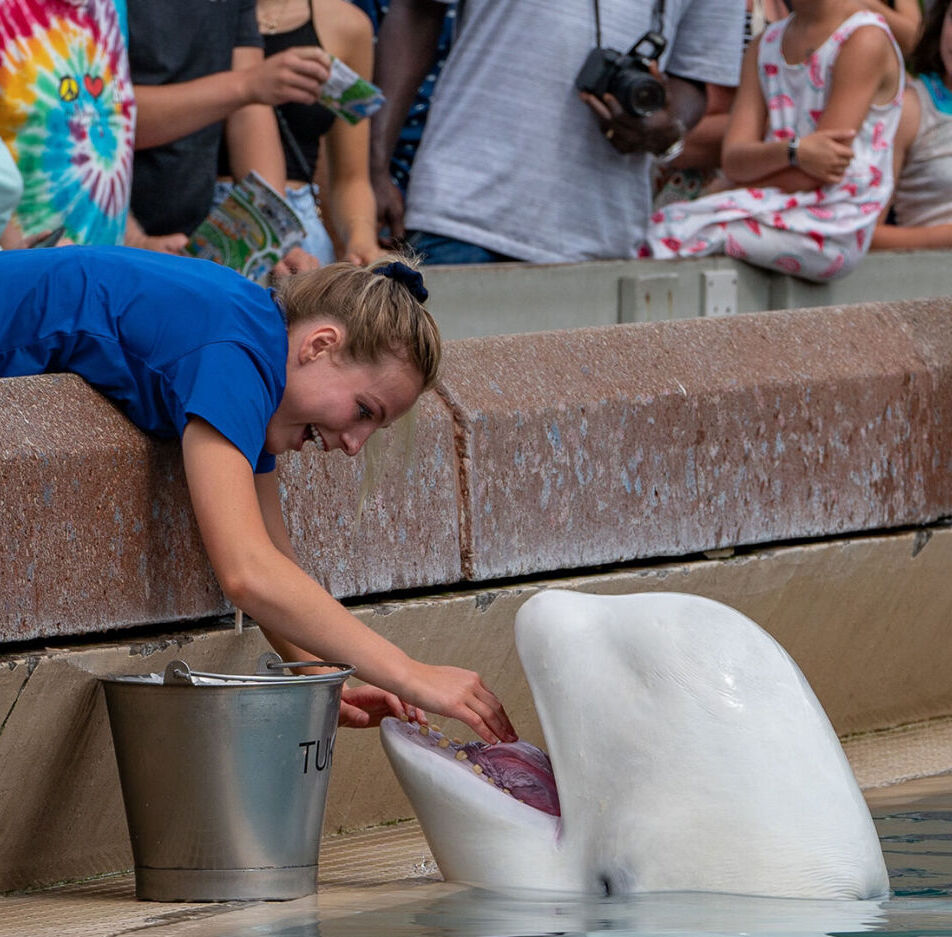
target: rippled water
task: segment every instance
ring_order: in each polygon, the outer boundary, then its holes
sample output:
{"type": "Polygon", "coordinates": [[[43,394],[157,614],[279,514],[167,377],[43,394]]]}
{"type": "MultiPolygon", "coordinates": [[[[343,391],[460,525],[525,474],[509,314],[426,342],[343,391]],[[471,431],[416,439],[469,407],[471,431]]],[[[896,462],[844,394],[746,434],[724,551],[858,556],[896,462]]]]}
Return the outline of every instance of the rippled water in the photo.
{"type": "Polygon", "coordinates": [[[793,937],[861,934],[952,935],[952,794],[930,793],[926,798],[872,808],[890,875],[892,897],[883,901],[814,901],[697,894],[658,894],[626,899],[598,899],[563,901],[514,899],[472,890],[425,898],[385,910],[370,910],[332,920],[300,919],[275,920],[267,929],[256,928],[253,934],[271,937],[531,937],[535,935],[565,935],[569,937],[607,933],[637,937],[652,935],[695,935],[699,937],[786,935],[793,937]]]}

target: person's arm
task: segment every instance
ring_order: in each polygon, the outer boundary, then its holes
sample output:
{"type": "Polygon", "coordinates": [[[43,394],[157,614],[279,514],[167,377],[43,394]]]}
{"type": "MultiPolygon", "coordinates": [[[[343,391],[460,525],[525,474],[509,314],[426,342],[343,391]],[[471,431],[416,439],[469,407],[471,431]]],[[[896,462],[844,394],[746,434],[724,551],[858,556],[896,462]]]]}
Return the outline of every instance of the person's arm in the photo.
{"type": "Polygon", "coordinates": [[[895,0],[895,9],[881,0],[856,0],[867,9],[883,16],[904,55],[909,56],[918,40],[922,17],[919,0],[895,0]]]}
{"type": "Polygon", "coordinates": [[[374,80],[387,99],[383,107],[371,118],[370,167],[379,227],[388,227],[392,238],[398,240],[405,236],[403,196],[390,178],[390,160],[416,93],[434,62],[447,5],[437,0],[392,0],[378,32],[375,57],[374,80]]]}
{"type": "Polygon", "coordinates": [[[899,64],[888,38],[880,28],[871,26],[858,29],[845,43],[833,68],[829,98],[814,132],[799,141],[797,168],[789,165],[787,140],[762,141],[768,111],[757,78],[757,41],[751,43],[744,60],[741,81],[724,144],[723,167],[730,180],[742,184],[774,185],[791,192],[813,189],[820,185],[837,183],[841,180],[852,159],[851,143],[874,101],[898,81],[899,64]]]}
{"type": "Polygon", "coordinates": [[[895,225],[880,224],[875,228],[871,244],[871,250],[905,250],[928,249],[943,249],[952,247],[952,224],[908,227],[895,225]]]}
{"type": "Polygon", "coordinates": [[[224,592],[233,604],[253,617],[263,628],[320,659],[353,663],[359,679],[390,692],[420,708],[461,720],[487,741],[513,741],[517,737],[500,702],[474,672],[452,667],[427,665],[413,659],[358,620],[275,546],[263,517],[251,467],[239,450],[206,422],[193,417],[183,432],[184,465],[192,504],[208,557],[224,592]]]}
{"type": "MultiPolygon", "coordinates": [[[[238,181],[254,170],[279,193],[284,193],[286,186],[286,165],[277,122],[272,105],[255,103],[244,106],[227,117],[225,124],[225,131],[232,177],[238,181]]],[[[272,276],[278,277],[319,267],[319,261],[300,247],[291,249],[273,269],[272,276]]],[[[234,48],[232,57],[233,68],[238,74],[254,72],[266,61],[262,48],[246,46],[234,48]]]]}
{"type": "MultiPolygon", "coordinates": [[[[238,181],[254,170],[278,192],[283,193],[286,186],[286,165],[276,118],[272,105],[253,103],[242,107],[227,116],[225,123],[225,134],[232,177],[238,181]]],[[[265,60],[263,50],[257,47],[248,46],[235,48],[232,55],[233,72],[241,74],[252,71],[265,60]]]]}
{"type": "MultiPolygon", "coordinates": [[[[364,119],[353,126],[341,118],[336,118],[327,136],[329,180],[324,201],[328,207],[332,225],[342,243],[341,259],[358,264],[370,264],[382,253],[377,238],[376,208],[369,167],[370,123],[364,119]]],[[[320,30],[330,51],[361,76],[372,75],[374,54],[372,26],[366,15],[356,7],[343,2],[335,18],[334,31],[320,30]]],[[[317,27],[318,11],[315,7],[315,23],[317,27]]]]}
{"type": "Polygon", "coordinates": [[[309,104],[316,101],[329,72],[329,57],[325,51],[317,47],[291,48],[264,59],[252,67],[221,72],[184,82],[161,85],[134,85],[137,108],[135,148],[145,149],[174,141],[225,118],[245,105],[256,104],[271,106],[291,101],[309,104]]]}
{"type": "MultiPolygon", "coordinates": [[[[396,695],[368,685],[353,688],[345,686],[342,691],[339,725],[360,728],[379,725],[382,718],[389,715],[400,717],[404,716],[426,722],[425,714],[417,712],[413,707],[405,706],[396,695]]],[[[264,524],[271,541],[280,552],[299,567],[300,563],[289,538],[283,516],[275,471],[254,476],[255,487],[264,524]]],[[[286,661],[300,661],[311,659],[311,655],[276,633],[262,628],[262,632],[275,651],[286,661]]],[[[296,668],[298,673],[315,673],[323,671],[315,667],[296,668]]]]}
{"type": "MultiPolygon", "coordinates": [[[[952,248],[952,225],[947,224],[928,226],[906,226],[886,224],[890,206],[885,206],[882,212],[871,242],[871,250],[934,249],[952,248]]],[[[921,104],[916,88],[909,87],[905,91],[901,116],[894,142],[893,160],[894,180],[899,180],[909,151],[918,132],[921,115],[921,104]]],[[[936,193],[936,198],[945,197],[945,193],[936,193]]]]}
{"type": "Polygon", "coordinates": [[[683,153],[669,164],[676,168],[693,168],[706,169],[719,167],[721,162],[721,151],[729,119],[729,113],[737,88],[727,86],[707,84],[707,108],[704,115],[695,127],[685,135],[683,153]]]}

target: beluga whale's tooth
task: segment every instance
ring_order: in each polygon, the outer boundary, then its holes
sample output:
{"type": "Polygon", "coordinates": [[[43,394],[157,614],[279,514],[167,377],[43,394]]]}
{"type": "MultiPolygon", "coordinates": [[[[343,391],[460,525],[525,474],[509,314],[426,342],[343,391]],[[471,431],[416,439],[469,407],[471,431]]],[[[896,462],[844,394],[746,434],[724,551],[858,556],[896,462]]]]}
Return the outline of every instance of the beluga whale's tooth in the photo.
{"type": "Polygon", "coordinates": [[[818,899],[873,898],[888,893],[886,870],[869,811],[827,717],[796,664],[768,634],[739,612],[707,598],[671,593],[604,596],[547,589],[527,600],[516,617],[516,644],[534,699],[550,755],[532,746],[452,742],[442,749],[396,719],[383,720],[380,736],[395,771],[411,801],[444,878],[498,890],[545,890],[596,895],[675,891],[818,899]]]}

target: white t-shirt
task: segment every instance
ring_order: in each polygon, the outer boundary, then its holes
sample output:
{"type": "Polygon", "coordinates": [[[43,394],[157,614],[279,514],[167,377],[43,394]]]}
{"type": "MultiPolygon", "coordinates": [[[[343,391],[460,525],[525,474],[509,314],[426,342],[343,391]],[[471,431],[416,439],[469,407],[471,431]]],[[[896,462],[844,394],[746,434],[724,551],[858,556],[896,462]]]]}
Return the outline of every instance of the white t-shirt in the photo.
{"type": "MultiPolygon", "coordinates": [[[[574,83],[577,73],[595,43],[594,0],[467,0],[459,32],[439,79],[424,134],[412,168],[407,204],[406,227],[451,237],[530,262],[545,263],[634,256],[644,234],[651,207],[648,155],[618,153],[601,134],[595,115],[579,97],[574,83]]],[[[664,34],[669,44],[661,60],[662,71],[705,82],[737,85],[742,51],[744,1],[740,0],[666,0],[664,34]]],[[[652,0],[600,0],[602,46],[625,52],[651,27],[652,0]]]]}

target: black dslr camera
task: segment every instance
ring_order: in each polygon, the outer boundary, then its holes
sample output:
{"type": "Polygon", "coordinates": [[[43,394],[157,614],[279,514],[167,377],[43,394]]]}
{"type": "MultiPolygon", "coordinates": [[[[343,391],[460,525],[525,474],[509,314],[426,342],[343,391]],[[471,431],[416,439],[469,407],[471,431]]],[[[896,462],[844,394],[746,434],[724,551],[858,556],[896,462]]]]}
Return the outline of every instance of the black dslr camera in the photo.
{"type": "Polygon", "coordinates": [[[666,40],[659,32],[649,31],[644,34],[625,55],[615,50],[598,47],[592,49],[576,78],[576,89],[600,96],[610,92],[629,115],[643,117],[663,108],[666,98],[664,87],[649,71],[651,63],[658,60],[666,46],[666,40]]]}

